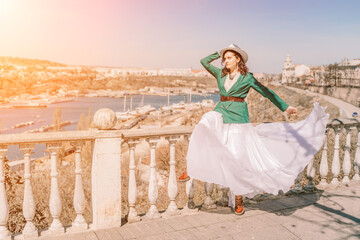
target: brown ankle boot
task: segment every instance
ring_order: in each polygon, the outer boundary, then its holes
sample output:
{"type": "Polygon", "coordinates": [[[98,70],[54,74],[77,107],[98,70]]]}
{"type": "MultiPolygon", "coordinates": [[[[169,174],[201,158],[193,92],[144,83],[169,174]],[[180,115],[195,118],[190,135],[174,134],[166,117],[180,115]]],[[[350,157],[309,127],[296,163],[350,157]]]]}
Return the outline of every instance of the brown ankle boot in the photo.
{"type": "Polygon", "coordinates": [[[235,212],[233,212],[237,215],[241,215],[244,214],[245,210],[243,204],[243,200],[242,195],[235,195],[235,212]]]}
{"type": "Polygon", "coordinates": [[[191,178],[187,175],[187,171],[186,169],[183,173],[178,179],[179,182],[184,182],[189,180],[191,178]]]}

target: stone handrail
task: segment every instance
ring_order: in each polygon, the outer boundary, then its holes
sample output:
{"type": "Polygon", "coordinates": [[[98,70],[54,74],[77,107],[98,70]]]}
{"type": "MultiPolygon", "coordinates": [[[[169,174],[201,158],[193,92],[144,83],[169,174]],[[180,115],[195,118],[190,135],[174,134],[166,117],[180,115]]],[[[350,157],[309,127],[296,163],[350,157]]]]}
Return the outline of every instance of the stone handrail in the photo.
{"type": "Polygon", "coordinates": [[[77,131],[52,132],[42,133],[29,133],[9,134],[1,135],[0,144],[12,145],[26,143],[46,143],[57,142],[72,141],[76,141],[93,140],[97,138],[112,138],[116,137],[121,138],[122,136],[122,132],[118,130],[107,131],[94,129],[93,130],[77,131]]]}
{"type": "Polygon", "coordinates": [[[99,130],[95,129],[79,131],[50,132],[44,133],[30,133],[8,134],[1,135],[0,144],[12,145],[26,143],[45,143],[56,142],[75,141],[94,140],[98,138],[137,138],[152,137],[161,136],[182,135],[191,134],[194,127],[192,126],[185,127],[184,125],[180,127],[171,127],[156,129],[152,129],[118,130],[99,130]]]}
{"type": "MultiPolygon", "coordinates": [[[[4,160],[8,145],[19,145],[24,155],[24,175],[25,183],[23,205],[23,214],[27,223],[21,235],[24,239],[40,236],[39,230],[35,226],[33,222],[35,211],[34,197],[32,191],[30,156],[36,143],[46,143],[47,148],[51,155],[51,183],[49,207],[53,220],[49,230],[40,234],[66,234],[63,226],[59,219],[62,207],[61,198],[59,192],[57,167],[58,157],[58,152],[61,142],[70,142],[75,149],[76,177],[73,203],[76,215],[71,227],[66,231],[85,231],[89,227],[82,214],[85,202],[84,191],[82,183],[81,152],[84,141],[93,141],[92,167],[91,178],[92,209],[93,217],[91,228],[95,229],[121,226],[121,185],[128,185],[128,199],[129,211],[126,218],[129,223],[139,221],[143,218],[151,218],[168,217],[179,214],[192,214],[198,210],[194,207],[195,182],[192,178],[186,184],[186,192],[188,200],[184,208],[180,211],[175,201],[178,194],[176,174],[176,162],[175,155],[176,143],[181,137],[188,138],[195,127],[186,126],[156,129],[111,130],[114,124],[113,113],[99,110],[104,120],[102,123],[97,111],[94,117],[95,129],[84,131],[74,131],[43,133],[0,135],[0,239],[10,239],[10,233],[7,228],[7,221],[9,214],[8,200],[5,189],[4,160]],[[135,207],[137,197],[135,148],[142,138],[149,143],[150,150],[150,171],[148,193],[150,207],[145,217],[140,217],[135,207]],[[158,195],[158,189],[156,175],[156,147],[162,137],[168,141],[170,150],[168,192],[170,203],[165,213],[160,213],[156,206],[158,195]],[[121,165],[121,147],[125,143],[129,148],[129,183],[121,183],[121,165]]],[[[316,169],[319,168],[321,181],[318,186],[324,187],[354,180],[360,180],[359,172],[360,162],[360,122],[356,119],[335,119],[328,122],[320,163],[316,163],[313,159],[308,165],[306,171],[308,182],[306,189],[313,189],[316,175],[316,169]],[[328,165],[328,153],[327,139],[330,132],[334,132],[334,153],[331,159],[331,166],[328,165]],[[344,158],[340,166],[340,135],[344,131],[346,135],[344,158]],[[357,128],[355,152],[355,158],[351,159],[350,149],[351,145],[351,136],[357,128]],[[342,169],[343,176],[341,180],[339,177],[342,169]],[[330,176],[332,181],[327,182],[330,176]],[[353,176],[350,180],[351,173],[353,176]]],[[[217,207],[210,195],[214,188],[214,184],[206,182],[205,187],[206,198],[202,207],[208,209],[217,207]]],[[[300,183],[302,172],[296,180],[292,191],[303,191],[304,187],[300,183]]],[[[226,200],[227,189],[223,191],[226,200]]]]}

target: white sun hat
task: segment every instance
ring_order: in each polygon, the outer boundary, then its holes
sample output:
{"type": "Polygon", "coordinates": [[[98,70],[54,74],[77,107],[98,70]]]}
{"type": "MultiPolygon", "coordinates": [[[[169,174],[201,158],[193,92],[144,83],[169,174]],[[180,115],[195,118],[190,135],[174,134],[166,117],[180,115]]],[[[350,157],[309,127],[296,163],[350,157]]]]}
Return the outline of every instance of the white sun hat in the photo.
{"type": "Polygon", "coordinates": [[[223,57],[223,55],[226,51],[231,50],[236,52],[240,54],[242,58],[245,63],[248,61],[248,54],[238,46],[235,44],[230,44],[229,46],[225,48],[220,51],[220,56],[223,57]]]}

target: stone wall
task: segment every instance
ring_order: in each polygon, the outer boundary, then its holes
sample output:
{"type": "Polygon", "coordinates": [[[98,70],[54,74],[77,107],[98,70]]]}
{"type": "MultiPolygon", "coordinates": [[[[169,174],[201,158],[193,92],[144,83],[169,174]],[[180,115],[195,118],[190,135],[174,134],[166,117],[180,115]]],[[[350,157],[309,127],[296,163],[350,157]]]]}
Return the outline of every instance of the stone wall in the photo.
{"type": "Polygon", "coordinates": [[[344,87],[324,86],[309,86],[293,84],[291,86],[289,83],[289,87],[290,86],[303,89],[307,89],[310,91],[337,98],[352,104],[356,106],[360,107],[360,88],[356,87],[344,87]]]}
{"type": "Polygon", "coordinates": [[[326,95],[340,99],[350,103],[356,106],[360,106],[360,88],[352,88],[346,87],[348,88],[342,87],[327,87],[309,86],[308,88],[310,91],[326,95]]]}

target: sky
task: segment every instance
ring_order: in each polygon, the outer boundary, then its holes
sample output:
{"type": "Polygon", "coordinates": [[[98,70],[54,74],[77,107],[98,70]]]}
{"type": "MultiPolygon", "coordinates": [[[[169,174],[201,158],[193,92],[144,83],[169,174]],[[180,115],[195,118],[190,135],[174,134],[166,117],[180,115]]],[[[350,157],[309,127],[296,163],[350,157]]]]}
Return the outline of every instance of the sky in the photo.
{"type": "MultiPolygon", "coordinates": [[[[84,0],[0,0],[0,56],[9,56],[48,60],[68,64],[95,66],[167,68],[187,68],[202,69],[200,59],[233,43],[237,44],[249,54],[248,66],[251,72],[281,73],[286,54],[290,54],[294,64],[318,65],[339,62],[345,58],[353,59],[360,58],[360,1],[356,0],[333,1],[323,0],[306,0],[300,1],[286,0],[253,0],[249,1],[235,0],[84,0]]],[[[220,60],[216,60],[213,65],[220,66],[220,60]]]]}

